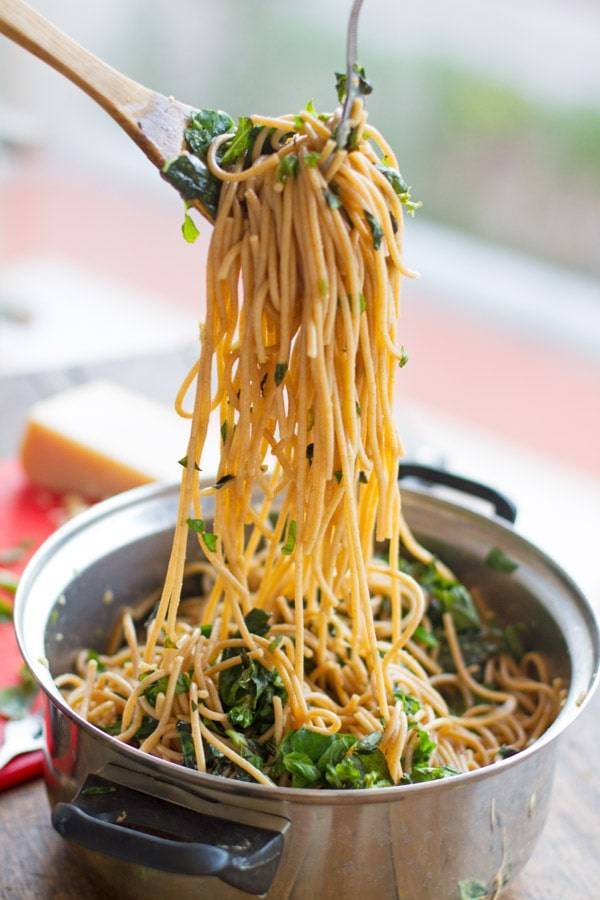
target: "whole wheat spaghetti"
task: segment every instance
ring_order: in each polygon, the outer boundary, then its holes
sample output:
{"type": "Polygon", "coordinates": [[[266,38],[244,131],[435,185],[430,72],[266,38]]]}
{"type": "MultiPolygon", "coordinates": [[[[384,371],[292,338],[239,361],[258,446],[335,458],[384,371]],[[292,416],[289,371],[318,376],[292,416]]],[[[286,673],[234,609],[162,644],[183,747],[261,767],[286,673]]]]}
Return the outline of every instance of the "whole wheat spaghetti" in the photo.
{"type": "Polygon", "coordinates": [[[319,116],[311,105],[297,116],[251,117],[244,152],[231,162],[232,133],[218,134],[207,149],[204,162],[219,184],[219,199],[206,272],[207,306],[199,357],[177,397],[176,409],[191,422],[171,556],[161,594],[149,599],[144,610],[125,611],[107,654],[81,652],[74,673],[56,679],[72,707],[100,728],[155,755],[209,773],[298,787],[374,787],[439,778],[484,766],[533,742],[558,714],[564,690],[539,654],[518,649],[518,634],[491,621],[484,604],[413,538],[403,518],[397,472],[402,446],[393,423],[395,377],[407,358],[398,333],[401,279],[413,276],[403,263],[403,210],[415,208],[390,147],[367,121],[361,101],[354,102],[348,148],[340,150],[335,143],[336,114],[319,116]],[[219,416],[222,442],[218,473],[213,485],[200,482],[209,416],[219,416]],[[203,560],[185,562],[189,530],[196,536],[203,560]]]}

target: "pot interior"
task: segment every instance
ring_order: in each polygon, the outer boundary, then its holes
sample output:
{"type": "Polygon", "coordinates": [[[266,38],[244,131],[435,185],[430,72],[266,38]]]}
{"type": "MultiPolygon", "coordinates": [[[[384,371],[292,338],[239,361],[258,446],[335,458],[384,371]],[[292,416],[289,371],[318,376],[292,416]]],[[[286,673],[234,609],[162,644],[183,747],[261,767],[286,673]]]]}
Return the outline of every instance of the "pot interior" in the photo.
{"type": "MultiPolygon", "coordinates": [[[[72,669],[76,653],[83,647],[106,651],[108,638],[124,606],[135,607],[162,583],[170,550],[177,503],[177,486],[153,486],[134,491],[101,504],[71,523],[40,550],[26,571],[19,593],[16,617],[17,628],[23,649],[38,679],[56,696],[51,678],[72,669]],[[45,656],[50,671],[39,663],[45,656]]],[[[538,550],[503,524],[428,494],[403,488],[404,514],[419,540],[444,561],[469,588],[477,588],[502,625],[524,623],[524,646],[545,653],[553,676],[561,676],[569,686],[569,696],[559,720],[564,718],[567,707],[572,715],[591,686],[597,669],[598,637],[596,624],[587,604],[565,574],[538,550]],[[492,546],[501,549],[520,566],[511,576],[491,569],[482,562],[492,546]]],[[[191,559],[202,555],[193,535],[188,546],[191,559]]]]}

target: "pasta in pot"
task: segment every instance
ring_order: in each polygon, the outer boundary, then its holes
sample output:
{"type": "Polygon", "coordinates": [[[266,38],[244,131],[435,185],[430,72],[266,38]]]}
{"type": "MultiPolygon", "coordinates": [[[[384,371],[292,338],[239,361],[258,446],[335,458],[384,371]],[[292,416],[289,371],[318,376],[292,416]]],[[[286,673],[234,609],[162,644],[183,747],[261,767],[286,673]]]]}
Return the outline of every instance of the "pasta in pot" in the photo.
{"type": "Polygon", "coordinates": [[[367,120],[361,100],[353,105],[349,145],[340,151],[334,139],[339,113],[319,116],[311,105],[297,116],[250,118],[250,144],[234,162],[229,161],[239,135],[217,134],[206,151],[207,170],[220,182],[218,207],[207,265],[207,316],[201,330],[201,355],[178,393],[176,409],[191,421],[172,550],[164,585],[145,629],[124,613],[119,648],[105,655],[80,653],[76,673],[56,679],[71,705],[89,721],[149,753],[211,773],[299,787],[375,787],[435,779],[486,765],[535,741],[556,716],[565,693],[540,654],[515,652],[516,633],[502,630],[452,573],[415,540],[403,519],[397,473],[402,447],[392,419],[396,374],[407,358],[398,336],[401,279],[413,276],[402,260],[403,211],[416,208],[390,147],[367,120]],[[210,415],[220,417],[222,444],[216,484],[202,487],[199,474],[210,415]],[[206,561],[185,563],[189,529],[195,532],[206,561]],[[181,600],[185,578],[203,576],[202,594],[181,600]],[[195,385],[193,409],[186,410],[186,393],[195,385]],[[207,497],[214,499],[214,517],[205,518],[207,497]]]}

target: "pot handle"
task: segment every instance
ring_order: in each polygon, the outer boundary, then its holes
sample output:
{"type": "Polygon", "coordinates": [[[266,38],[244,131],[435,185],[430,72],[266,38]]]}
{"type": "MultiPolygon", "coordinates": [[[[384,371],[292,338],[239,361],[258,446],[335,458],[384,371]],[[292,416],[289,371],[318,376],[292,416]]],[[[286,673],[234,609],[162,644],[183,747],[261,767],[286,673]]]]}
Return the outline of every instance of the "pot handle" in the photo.
{"type": "Polygon", "coordinates": [[[515,504],[502,493],[487,485],[449,472],[438,468],[425,465],[409,463],[401,463],[399,467],[399,480],[406,478],[414,478],[431,485],[438,485],[448,487],[474,497],[480,498],[490,503],[493,507],[496,515],[514,524],[517,517],[517,509],[515,504]]]}
{"type": "Polygon", "coordinates": [[[196,876],[214,876],[248,894],[261,895],[267,892],[276,873],[284,843],[282,833],[208,815],[91,776],[73,803],[59,802],[52,811],[52,825],[61,836],[89,850],[96,851],[132,864],[181,875],[196,876]]]}

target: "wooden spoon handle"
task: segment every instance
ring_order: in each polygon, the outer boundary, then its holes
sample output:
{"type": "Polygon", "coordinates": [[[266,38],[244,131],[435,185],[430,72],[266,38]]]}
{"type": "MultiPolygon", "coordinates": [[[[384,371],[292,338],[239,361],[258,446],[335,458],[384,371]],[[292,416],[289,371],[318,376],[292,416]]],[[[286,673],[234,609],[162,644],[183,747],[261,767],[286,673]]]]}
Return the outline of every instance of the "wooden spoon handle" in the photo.
{"type": "Polygon", "coordinates": [[[117,71],[83,48],[21,0],[0,0],[0,32],[51,66],[73,82],[105,109],[141,148],[156,166],[161,167],[168,156],[176,154],[180,145],[184,111],[189,109],[150,90],[117,71]],[[180,107],[183,112],[173,117],[174,107],[178,113],[180,107]],[[170,114],[171,122],[164,121],[170,114]]]}

